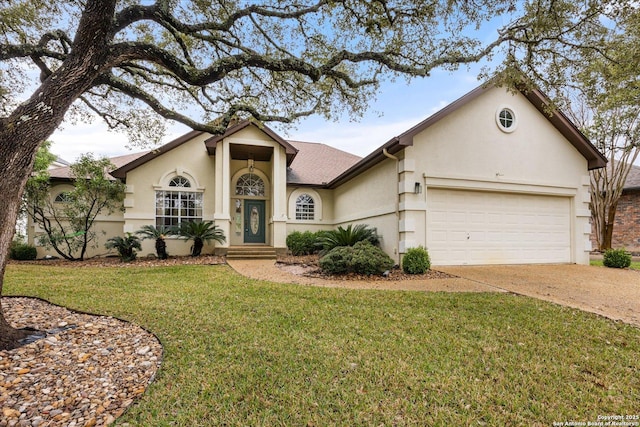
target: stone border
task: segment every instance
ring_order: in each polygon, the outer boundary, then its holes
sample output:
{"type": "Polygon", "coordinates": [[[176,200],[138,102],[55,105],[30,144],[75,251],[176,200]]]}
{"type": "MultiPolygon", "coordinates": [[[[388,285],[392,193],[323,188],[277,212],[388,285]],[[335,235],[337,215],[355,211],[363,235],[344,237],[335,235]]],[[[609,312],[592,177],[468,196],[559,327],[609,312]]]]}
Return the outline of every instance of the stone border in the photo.
{"type": "Polygon", "coordinates": [[[146,391],[155,378],[164,356],[163,346],[159,338],[148,330],[124,320],[109,316],[99,315],[72,310],[49,302],[41,298],[11,296],[2,298],[5,316],[12,326],[20,328],[29,326],[42,331],[53,331],[41,339],[9,351],[0,351],[0,427],[18,425],[37,426],[83,426],[87,427],[109,425],[126,412],[146,391]]]}

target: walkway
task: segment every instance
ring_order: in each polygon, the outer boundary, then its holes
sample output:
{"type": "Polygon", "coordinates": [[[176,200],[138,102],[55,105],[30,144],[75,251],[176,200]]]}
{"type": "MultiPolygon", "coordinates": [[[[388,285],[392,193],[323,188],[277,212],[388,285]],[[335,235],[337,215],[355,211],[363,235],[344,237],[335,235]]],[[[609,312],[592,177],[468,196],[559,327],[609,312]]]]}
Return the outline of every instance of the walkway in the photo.
{"type": "Polygon", "coordinates": [[[227,260],[228,265],[240,274],[246,277],[274,282],[326,287],[357,289],[386,289],[390,290],[462,292],[504,292],[489,285],[461,278],[418,280],[405,280],[401,281],[383,280],[362,281],[350,280],[331,280],[309,277],[290,273],[276,266],[274,260],[227,260]]]}
{"type": "Polygon", "coordinates": [[[510,292],[544,300],[598,314],[616,320],[620,320],[640,327],[640,271],[578,265],[528,265],[506,266],[461,266],[437,267],[438,270],[457,277],[442,279],[392,281],[379,280],[375,281],[329,280],[292,274],[277,267],[274,261],[229,260],[228,264],[240,274],[255,279],[312,286],[337,287],[356,289],[377,289],[421,291],[468,292],[510,292]]]}

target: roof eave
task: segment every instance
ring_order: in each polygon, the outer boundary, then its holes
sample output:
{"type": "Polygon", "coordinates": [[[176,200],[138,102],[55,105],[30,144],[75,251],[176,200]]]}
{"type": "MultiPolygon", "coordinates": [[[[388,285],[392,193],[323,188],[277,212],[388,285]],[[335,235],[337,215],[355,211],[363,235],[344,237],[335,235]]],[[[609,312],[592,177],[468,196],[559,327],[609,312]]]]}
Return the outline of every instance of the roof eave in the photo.
{"type": "Polygon", "coordinates": [[[217,144],[224,139],[251,125],[255,126],[275,141],[285,149],[287,160],[287,166],[290,166],[298,152],[299,151],[287,141],[281,137],[274,131],[264,124],[256,124],[255,122],[248,120],[243,120],[237,124],[228,128],[223,134],[213,136],[204,141],[209,155],[215,155],[217,144]]]}
{"type": "Polygon", "coordinates": [[[167,152],[200,135],[205,132],[193,130],[185,134],[156,149],[155,149],[144,155],[116,169],[110,173],[114,178],[125,179],[128,172],[152,160],[162,154],[167,152]]]}

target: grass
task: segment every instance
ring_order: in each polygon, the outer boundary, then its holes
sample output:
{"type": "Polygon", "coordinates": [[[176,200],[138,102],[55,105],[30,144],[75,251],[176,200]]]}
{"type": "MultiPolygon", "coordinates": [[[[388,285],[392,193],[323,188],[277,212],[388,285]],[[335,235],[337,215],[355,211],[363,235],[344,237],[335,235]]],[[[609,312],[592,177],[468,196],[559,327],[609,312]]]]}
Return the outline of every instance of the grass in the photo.
{"type": "Polygon", "coordinates": [[[457,294],[330,289],[268,283],[242,278],[225,266],[184,266],[149,268],[78,268],[8,265],[4,293],[36,296],[76,309],[126,318],[156,333],[165,347],[164,361],[156,379],[142,399],[119,421],[142,426],[201,426],[224,425],[278,426],[411,425],[550,425],[554,422],[597,420],[598,415],[638,414],[640,395],[640,329],[572,309],[509,294],[457,294]]]}
{"type": "MultiPolygon", "coordinates": [[[[640,270],[640,262],[638,261],[632,261],[630,266],[629,268],[631,269],[640,270]]],[[[603,267],[603,261],[601,260],[591,260],[589,265],[603,267]]]]}

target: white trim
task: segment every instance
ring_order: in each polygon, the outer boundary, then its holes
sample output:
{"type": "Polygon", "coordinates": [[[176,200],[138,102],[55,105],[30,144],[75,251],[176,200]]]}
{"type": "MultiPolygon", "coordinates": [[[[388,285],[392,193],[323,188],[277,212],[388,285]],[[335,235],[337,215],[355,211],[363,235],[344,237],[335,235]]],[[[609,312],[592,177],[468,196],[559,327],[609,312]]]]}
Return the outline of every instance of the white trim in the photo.
{"type": "Polygon", "coordinates": [[[184,191],[188,191],[203,192],[206,188],[200,185],[194,174],[187,171],[182,168],[177,168],[167,172],[161,176],[157,183],[153,185],[154,190],[165,190],[179,188],[185,188],[184,191]],[[188,179],[192,183],[191,187],[170,187],[169,183],[174,177],[182,176],[188,179]]]}
{"type": "Polygon", "coordinates": [[[498,127],[502,132],[506,133],[510,133],[514,132],[517,128],[518,124],[518,118],[514,108],[512,106],[505,104],[500,105],[496,111],[495,116],[496,123],[498,127]],[[500,118],[500,114],[506,110],[511,114],[513,121],[510,127],[506,127],[501,123],[500,118]]]}

